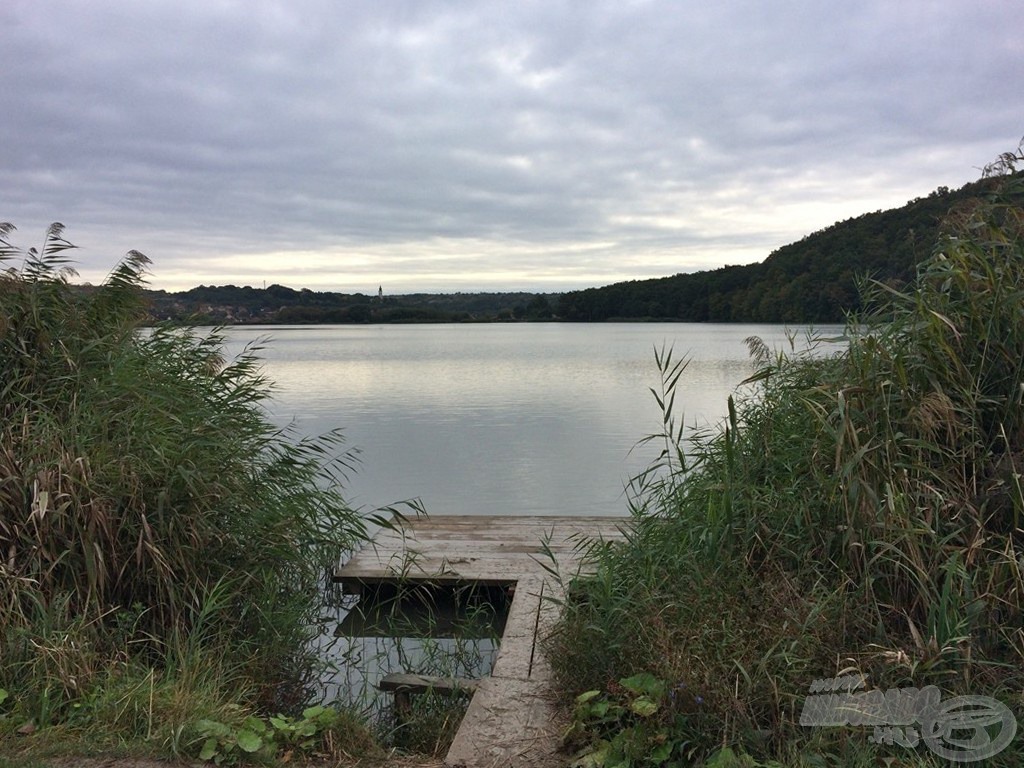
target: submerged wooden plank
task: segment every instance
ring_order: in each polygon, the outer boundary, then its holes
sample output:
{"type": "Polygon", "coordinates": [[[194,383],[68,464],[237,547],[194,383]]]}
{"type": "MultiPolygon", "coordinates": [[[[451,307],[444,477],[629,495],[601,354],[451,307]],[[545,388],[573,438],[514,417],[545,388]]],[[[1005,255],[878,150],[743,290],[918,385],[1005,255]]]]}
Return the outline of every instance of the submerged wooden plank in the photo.
{"type": "Polygon", "coordinates": [[[446,696],[473,695],[480,681],[461,678],[450,678],[413,674],[388,674],[376,686],[383,691],[388,691],[394,694],[396,716],[400,722],[405,720],[412,712],[411,696],[430,692],[446,696]]]}
{"type": "Polygon", "coordinates": [[[472,693],[478,688],[480,681],[475,679],[443,677],[417,674],[392,673],[385,676],[378,682],[377,686],[381,691],[400,692],[415,694],[434,692],[451,694],[462,693],[472,693]]]}

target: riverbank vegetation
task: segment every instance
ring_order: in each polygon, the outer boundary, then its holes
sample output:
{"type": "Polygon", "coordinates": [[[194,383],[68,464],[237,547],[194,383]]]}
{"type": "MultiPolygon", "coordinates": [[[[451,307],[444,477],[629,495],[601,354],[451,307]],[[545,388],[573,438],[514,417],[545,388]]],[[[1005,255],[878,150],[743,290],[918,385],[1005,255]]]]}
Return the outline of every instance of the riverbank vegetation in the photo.
{"type": "MultiPolygon", "coordinates": [[[[900,689],[938,686],[944,700],[960,695],[992,696],[1024,725],[1024,294],[1024,181],[1013,173],[1024,157],[1018,149],[993,167],[989,195],[952,210],[911,286],[901,291],[879,283],[865,286],[865,311],[848,324],[848,341],[840,355],[776,354],[754,338],[749,342],[758,373],[729,403],[728,416],[720,428],[693,433],[682,429],[680,375],[686,364],[668,351],[659,352],[664,449],[659,465],[637,480],[636,526],[626,546],[602,552],[596,577],[573,584],[563,623],[549,645],[558,682],[576,701],[567,747],[586,765],[737,765],[857,766],[946,764],[931,748],[976,735],[974,730],[928,734],[928,722],[881,720],[882,731],[867,725],[838,725],[800,716],[815,680],[819,689],[900,689]]],[[[982,754],[984,739],[961,749],[958,759],[1010,766],[1024,763],[1024,739],[1019,737],[997,754],[982,754]]]]}
{"type": "Polygon", "coordinates": [[[338,489],[350,462],[337,434],[309,440],[274,427],[262,406],[270,392],[252,348],[231,362],[221,359],[221,337],[161,327],[139,331],[146,316],[140,291],[147,259],[131,251],[100,286],[85,292],[69,285],[68,243],[59,224],[51,227],[41,248],[23,251],[12,244],[13,226],[0,224],[0,229],[0,446],[0,754],[61,750],[196,755],[202,751],[327,751],[371,750],[364,727],[346,713],[304,709],[316,669],[308,641],[327,569],[343,551],[364,537],[364,520],[347,506],[338,489]]]}

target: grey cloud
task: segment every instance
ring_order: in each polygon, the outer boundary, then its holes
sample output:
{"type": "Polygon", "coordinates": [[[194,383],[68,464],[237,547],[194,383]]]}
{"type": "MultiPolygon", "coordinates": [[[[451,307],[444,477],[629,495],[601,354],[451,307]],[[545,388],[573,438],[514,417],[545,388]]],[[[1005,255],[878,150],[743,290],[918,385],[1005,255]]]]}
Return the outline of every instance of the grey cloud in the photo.
{"type": "MultiPolygon", "coordinates": [[[[14,221],[29,237],[54,218],[65,221],[73,238],[105,250],[86,254],[83,266],[109,267],[111,251],[134,246],[154,256],[157,284],[164,270],[180,282],[211,282],[203,266],[225,255],[322,252],[354,273],[367,274],[366,253],[377,259],[378,276],[416,275],[397,254],[439,239],[450,243],[456,257],[438,260],[430,285],[498,287],[518,268],[520,288],[535,274],[562,275],[537,288],[585,285],[589,279],[628,279],[764,257],[771,248],[841,218],[969,180],[980,166],[1020,138],[1024,98],[1014,86],[1024,64],[1013,3],[866,2],[857,4],[725,2],[395,2],[120,3],[59,1],[8,4],[0,31],[0,83],[5,97],[0,137],[0,219],[14,221]]],[[[281,283],[293,268],[307,284],[328,286],[338,277],[281,257],[281,283]]]]}

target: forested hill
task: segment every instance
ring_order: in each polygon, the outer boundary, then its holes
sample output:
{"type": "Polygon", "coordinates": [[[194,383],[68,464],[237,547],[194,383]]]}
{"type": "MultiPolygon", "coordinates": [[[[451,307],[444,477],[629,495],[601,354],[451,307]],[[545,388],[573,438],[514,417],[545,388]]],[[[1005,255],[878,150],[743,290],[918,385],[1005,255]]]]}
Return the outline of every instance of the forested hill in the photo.
{"type": "Polygon", "coordinates": [[[866,214],[833,225],[773,252],[763,262],[650,280],[625,282],[563,294],[555,313],[564,320],[595,321],[614,319],[666,319],[687,321],[796,323],[801,322],[841,322],[845,312],[860,308],[856,279],[865,275],[892,285],[903,285],[913,277],[915,265],[932,251],[941,221],[953,205],[985,193],[992,181],[980,180],[953,191],[943,187],[900,208],[866,214]]]}

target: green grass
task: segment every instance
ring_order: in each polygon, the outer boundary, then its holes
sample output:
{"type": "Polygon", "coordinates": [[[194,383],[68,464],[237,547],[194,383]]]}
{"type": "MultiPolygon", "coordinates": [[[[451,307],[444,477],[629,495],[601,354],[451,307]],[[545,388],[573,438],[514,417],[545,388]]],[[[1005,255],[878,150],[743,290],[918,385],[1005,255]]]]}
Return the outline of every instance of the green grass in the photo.
{"type": "MultiPolygon", "coordinates": [[[[731,402],[721,428],[687,435],[677,414],[686,362],[663,349],[655,356],[664,384],[655,395],[664,412],[662,457],[636,484],[636,529],[626,545],[603,554],[597,577],[574,585],[564,621],[549,647],[560,687],[573,696],[592,689],[614,693],[619,680],[643,671],[701,697],[699,709],[685,713],[666,705],[658,716],[680,764],[710,760],[724,744],[753,760],[798,765],[874,765],[885,756],[924,765],[939,764],[928,750],[870,744],[871,728],[806,728],[799,725],[799,712],[813,679],[863,673],[871,688],[937,685],[947,697],[972,693],[1003,701],[1024,723],[1024,492],[1024,211],[999,194],[951,212],[936,247],[907,291],[869,283],[864,288],[871,311],[849,321],[846,344],[840,354],[793,353],[774,356],[755,338],[749,343],[757,372],[731,402]]],[[[1024,760],[1024,739],[985,763],[1015,765],[1024,760]]],[[[1023,178],[1009,172],[1002,188],[1019,196],[1023,178]]],[[[1003,171],[1012,171],[1024,158],[1019,151],[1003,157],[1003,171]]]]}

